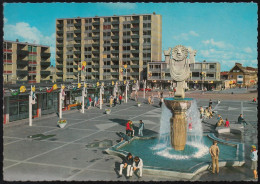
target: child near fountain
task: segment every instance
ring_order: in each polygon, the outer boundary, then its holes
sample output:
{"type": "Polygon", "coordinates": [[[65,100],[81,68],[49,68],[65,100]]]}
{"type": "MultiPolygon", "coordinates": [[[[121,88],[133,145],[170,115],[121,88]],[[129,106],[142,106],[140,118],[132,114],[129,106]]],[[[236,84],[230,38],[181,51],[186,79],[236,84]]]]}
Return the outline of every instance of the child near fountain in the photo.
{"type": "Polygon", "coordinates": [[[229,124],[228,118],[226,118],[225,127],[230,127],[230,122],[229,124]]]}

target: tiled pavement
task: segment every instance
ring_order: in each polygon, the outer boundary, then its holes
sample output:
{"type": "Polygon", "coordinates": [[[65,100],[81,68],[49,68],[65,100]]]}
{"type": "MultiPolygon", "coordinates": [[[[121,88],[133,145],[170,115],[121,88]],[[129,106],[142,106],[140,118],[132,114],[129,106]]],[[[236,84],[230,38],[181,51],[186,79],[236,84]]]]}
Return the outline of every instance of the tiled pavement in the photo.
{"type": "MultiPolygon", "coordinates": [[[[112,108],[112,113],[109,115],[104,114],[106,106],[101,110],[97,108],[93,108],[85,111],[85,115],[77,111],[62,116],[68,121],[67,126],[63,129],[58,128],[56,124],[58,117],[53,117],[33,121],[33,126],[29,127],[27,122],[16,126],[8,126],[4,127],[4,180],[13,181],[24,181],[28,180],[37,181],[61,180],[92,181],[100,180],[111,181],[126,181],[126,177],[117,178],[118,171],[121,158],[107,154],[103,151],[112,144],[116,144],[119,139],[117,132],[125,132],[125,124],[128,120],[132,120],[136,126],[141,118],[145,124],[145,129],[144,134],[149,135],[153,135],[158,133],[160,126],[160,120],[161,110],[158,106],[157,98],[153,106],[143,103],[140,109],[133,100],[126,104],[118,105],[112,108]],[[36,134],[43,134],[47,137],[37,138],[29,138],[27,137],[36,134]]],[[[241,112],[249,124],[245,129],[244,135],[241,138],[235,135],[230,134],[220,136],[224,139],[228,139],[238,141],[245,142],[246,155],[245,156],[246,162],[244,166],[240,167],[226,167],[220,168],[220,175],[213,175],[208,171],[203,172],[195,176],[191,181],[232,181],[249,180],[253,177],[250,168],[251,163],[249,158],[250,146],[257,143],[257,105],[247,101],[222,101],[219,105],[213,104],[213,108],[221,114],[223,118],[227,118],[234,124],[238,116],[241,112]]],[[[129,180],[134,181],[178,181],[183,179],[150,175],[145,175],[140,180],[135,175],[129,180]]],[[[216,116],[213,119],[207,120],[203,123],[204,132],[210,132],[214,131],[213,125],[216,123],[216,116]]],[[[197,99],[198,106],[208,106],[208,100],[197,99]]]]}

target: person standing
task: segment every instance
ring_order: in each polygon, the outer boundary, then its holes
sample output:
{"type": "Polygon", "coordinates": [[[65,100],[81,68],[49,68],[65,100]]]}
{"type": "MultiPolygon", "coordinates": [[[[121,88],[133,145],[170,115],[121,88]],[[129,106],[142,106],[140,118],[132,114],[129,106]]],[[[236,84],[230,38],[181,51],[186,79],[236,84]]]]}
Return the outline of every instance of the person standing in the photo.
{"type": "Polygon", "coordinates": [[[119,101],[121,106],[122,99],[122,95],[120,93],[119,97],[119,101]]]}
{"type": "Polygon", "coordinates": [[[154,104],[154,97],[152,92],[151,100],[151,104],[154,104]]]}
{"type": "Polygon", "coordinates": [[[140,157],[136,156],[137,157],[134,157],[133,167],[131,168],[130,177],[134,174],[132,173],[138,170],[140,171],[138,172],[140,172],[138,177],[141,178],[142,176],[143,162],[143,161],[140,157]]]}
{"type": "Polygon", "coordinates": [[[111,94],[110,99],[110,107],[112,107],[113,103],[113,96],[111,94]]]}
{"type": "Polygon", "coordinates": [[[94,106],[97,107],[98,101],[98,97],[96,95],[95,98],[94,106]]]}
{"type": "Polygon", "coordinates": [[[213,143],[214,144],[210,147],[209,152],[211,156],[212,160],[212,172],[214,175],[215,171],[215,166],[216,168],[216,172],[219,173],[219,169],[218,160],[220,151],[218,146],[217,145],[217,141],[214,140],[213,143]]]}
{"type": "Polygon", "coordinates": [[[117,101],[117,97],[115,95],[114,100],[114,108],[116,105],[117,101]]]}
{"type": "Polygon", "coordinates": [[[159,104],[160,108],[161,108],[163,101],[163,97],[160,97],[160,101],[159,104]]]}
{"type": "Polygon", "coordinates": [[[212,106],[212,100],[210,98],[209,105],[210,106],[212,106]]]}
{"type": "Polygon", "coordinates": [[[229,123],[228,118],[226,118],[225,127],[230,127],[230,121],[229,123]]]}
{"type": "Polygon", "coordinates": [[[88,107],[91,107],[92,100],[90,96],[89,97],[89,102],[90,106],[88,107]]]}
{"type": "Polygon", "coordinates": [[[127,168],[127,177],[128,177],[130,176],[131,168],[133,164],[133,157],[131,153],[127,153],[129,154],[125,157],[120,165],[119,178],[120,176],[121,178],[123,169],[127,168]]]}
{"type": "Polygon", "coordinates": [[[250,157],[252,161],[251,169],[253,170],[254,178],[255,179],[259,178],[258,177],[257,168],[258,155],[257,154],[258,150],[257,152],[256,147],[257,146],[253,145],[252,146],[250,157]]]}
{"type": "Polygon", "coordinates": [[[139,136],[143,136],[144,124],[142,120],[140,120],[139,127],[138,137],[139,136]]]}
{"type": "Polygon", "coordinates": [[[126,125],[126,135],[131,136],[133,136],[133,130],[132,121],[129,120],[126,125]]]}
{"type": "Polygon", "coordinates": [[[202,120],[204,113],[204,109],[201,105],[200,110],[200,117],[202,120]]]}

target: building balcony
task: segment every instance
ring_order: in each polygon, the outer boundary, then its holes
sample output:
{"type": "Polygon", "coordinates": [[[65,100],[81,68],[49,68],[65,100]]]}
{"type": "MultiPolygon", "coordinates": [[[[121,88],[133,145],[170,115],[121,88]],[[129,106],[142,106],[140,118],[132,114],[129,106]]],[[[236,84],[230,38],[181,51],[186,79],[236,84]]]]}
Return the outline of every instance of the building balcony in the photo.
{"type": "Polygon", "coordinates": [[[139,72],[130,72],[130,75],[139,75],[139,72]]]}
{"type": "Polygon", "coordinates": [[[132,57],[131,60],[134,61],[139,61],[139,57],[132,57]]]}
{"type": "Polygon", "coordinates": [[[99,41],[98,43],[92,43],[92,46],[100,46],[100,45],[99,41]]]}
{"type": "Polygon", "coordinates": [[[119,23],[119,19],[118,21],[111,21],[111,24],[116,25],[120,24],[119,23]]]}
{"type": "Polygon", "coordinates": [[[72,59],[76,62],[81,62],[81,58],[74,58],[72,59]]]}
{"type": "Polygon", "coordinates": [[[56,65],[56,68],[61,69],[63,68],[63,65],[56,65]]]}
{"type": "Polygon", "coordinates": [[[114,61],[118,61],[120,59],[117,57],[112,57],[111,60],[114,61]]]}
{"type": "Polygon", "coordinates": [[[17,50],[17,55],[28,55],[30,53],[26,50],[17,50]]]}
{"type": "Polygon", "coordinates": [[[81,37],[74,37],[74,40],[80,41],[81,39],[81,37]]]}
{"type": "Polygon", "coordinates": [[[134,46],[139,46],[139,42],[131,42],[131,45],[134,46]]]}
{"type": "Polygon", "coordinates": [[[100,66],[98,65],[92,65],[92,68],[100,68],[100,66]]]}
{"type": "Polygon", "coordinates": [[[137,28],[131,28],[131,31],[139,31],[139,27],[137,28]]]}
{"type": "Polygon", "coordinates": [[[81,30],[74,30],[74,33],[81,33],[81,30]]]}
{"type": "Polygon", "coordinates": [[[119,46],[119,43],[111,43],[111,46],[119,46]]]}
{"type": "Polygon", "coordinates": [[[119,53],[119,50],[111,50],[111,53],[115,54],[113,53],[119,53]]]}
{"type": "Polygon", "coordinates": [[[119,67],[119,65],[111,65],[111,68],[114,69],[114,68],[118,69],[119,67]]]}
{"type": "Polygon", "coordinates": [[[94,54],[99,54],[101,52],[98,50],[96,50],[91,52],[94,54]]]}
{"type": "Polygon", "coordinates": [[[63,76],[63,72],[56,72],[56,75],[61,76],[63,76]]]}
{"type": "Polygon", "coordinates": [[[150,61],[151,59],[151,57],[143,57],[143,60],[147,60],[150,61]]]}
{"type": "Polygon", "coordinates": [[[50,57],[51,55],[51,53],[41,53],[41,56],[44,57],[50,57]]]}
{"type": "Polygon", "coordinates": [[[143,27],[143,30],[151,30],[151,27],[143,27]]]}
{"type": "MultiPolygon", "coordinates": [[[[22,66],[28,65],[28,60],[17,60],[17,65],[24,65],[22,66]]],[[[4,61],[5,63],[5,60],[4,61]]]]}
{"type": "Polygon", "coordinates": [[[16,72],[17,75],[28,75],[28,70],[21,70],[17,69],[16,72]]]}
{"type": "Polygon", "coordinates": [[[59,41],[63,41],[63,37],[57,37],[56,40],[59,41]]]}
{"type": "Polygon", "coordinates": [[[112,39],[119,39],[119,36],[111,36],[112,39]]]}
{"type": "Polygon", "coordinates": [[[99,58],[92,58],[93,61],[99,61],[99,58]]]}
{"type": "Polygon", "coordinates": [[[69,62],[73,61],[73,58],[67,58],[66,61],[69,62]]]}
{"type": "Polygon", "coordinates": [[[131,53],[137,53],[137,54],[141,51],[137,50],[131,50],[131,53]]]}
{"type": "Polygon", "coordinates": [[[65,32],[62,30],[58,31],[57,30],[57,34],[63,34],[65,32]]]}
{"type": "Polygon", "coordinates": [[[100,25],[100,22],[93,22],[92,25],[100,25]]]}
{"type": "Polygon", "coordinates": [[[92,36],[92,39],[95,40],[99,40],[101,38],[98,36],[92,36]]]}
{"type": "Polygon", "coordinates": [[[74,26],[81,26],[81,23],[75,23],[74,26]]]}
{"type": "Polygon", "coordinates": [[[63,24],[57,24],[58,29],[59,28],[61,28],[65,25],[63,24]]]}
{"type": "Polygon", "coordinates": [[[81,51],[74,51],[74,54],[81,54],[81,51]]]}
{"type": "Polygon", "coordinates": [[[55,53],[59,54],[63,54],[63,51],[58,51],[55,53]]]}
{"type": "Polygon", "coordinates": [[[92,32],[95,33],[99,33],[100,31],[100,29],[93,29],[92,32]]]}
{"type": "Polygon", "coordinates": [[[41,62],[43,61],[40,62],[41,66],[50,66],[51,64],[51,62],[41,62]]]}
{"type": "Polygon", "coordinates": [[[119,28],[115,28],[110,30],[113,32],[119,32],[119,28]]]}
{"type": "Polygon", "coordinates": [[[7,53],[5,52],[9,53],[13,51],[10,49],[3,49],[3,52],[7,53]]]}
{"type": "Polygon", "coordinates": [[[59,47],[59,48],[64,46],[64,44],[58,44],[55,46],[59,47]]]}
{"type": "Polygon", "coordinates": [[[73,44],[75,48],[80,48],[81,46],[81,44],[79,43],[75,43],[73,44]]]}
{"type": "Polygon", "coordinates": [[[139,68],[139,65],[130,65],[132,69],[133,68],[139,68]]]}
{"type": "Polygon", "coordinates": [[[40,74],[43,75],[50,75],[50,71],[40,71],[40,74]]]}

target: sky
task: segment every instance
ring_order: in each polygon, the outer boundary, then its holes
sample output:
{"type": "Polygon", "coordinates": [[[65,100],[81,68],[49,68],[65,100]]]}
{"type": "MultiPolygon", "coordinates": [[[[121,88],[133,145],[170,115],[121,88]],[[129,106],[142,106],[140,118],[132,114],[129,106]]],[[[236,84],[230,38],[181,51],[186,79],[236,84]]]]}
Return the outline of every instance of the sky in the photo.
{"type": "MultiPolygon", "coordinates": [[[[236,62],[240,63],[244,66],[258,67],[257,54],[257,3],[4,3],[4,39],[14,41],[17,39],[22,42],[28,42],[51,46],[51,63],[55,66],[55,19],[64,18],[88,17],[101,16],[126,15],[139,14],[150,14],[154,13],[162,15],[162,49],[166,50],[170,47],[174,47],[177,45],[182,45],[192,49],[197,50],[196,58],[196,62],[201,62],[205,60],[209,62],[219,62],[221,65],[221,71],[228,71],[234,66],[236,62]]],[[[164,55],[161,59],[164,60],[164,55]]]]}

